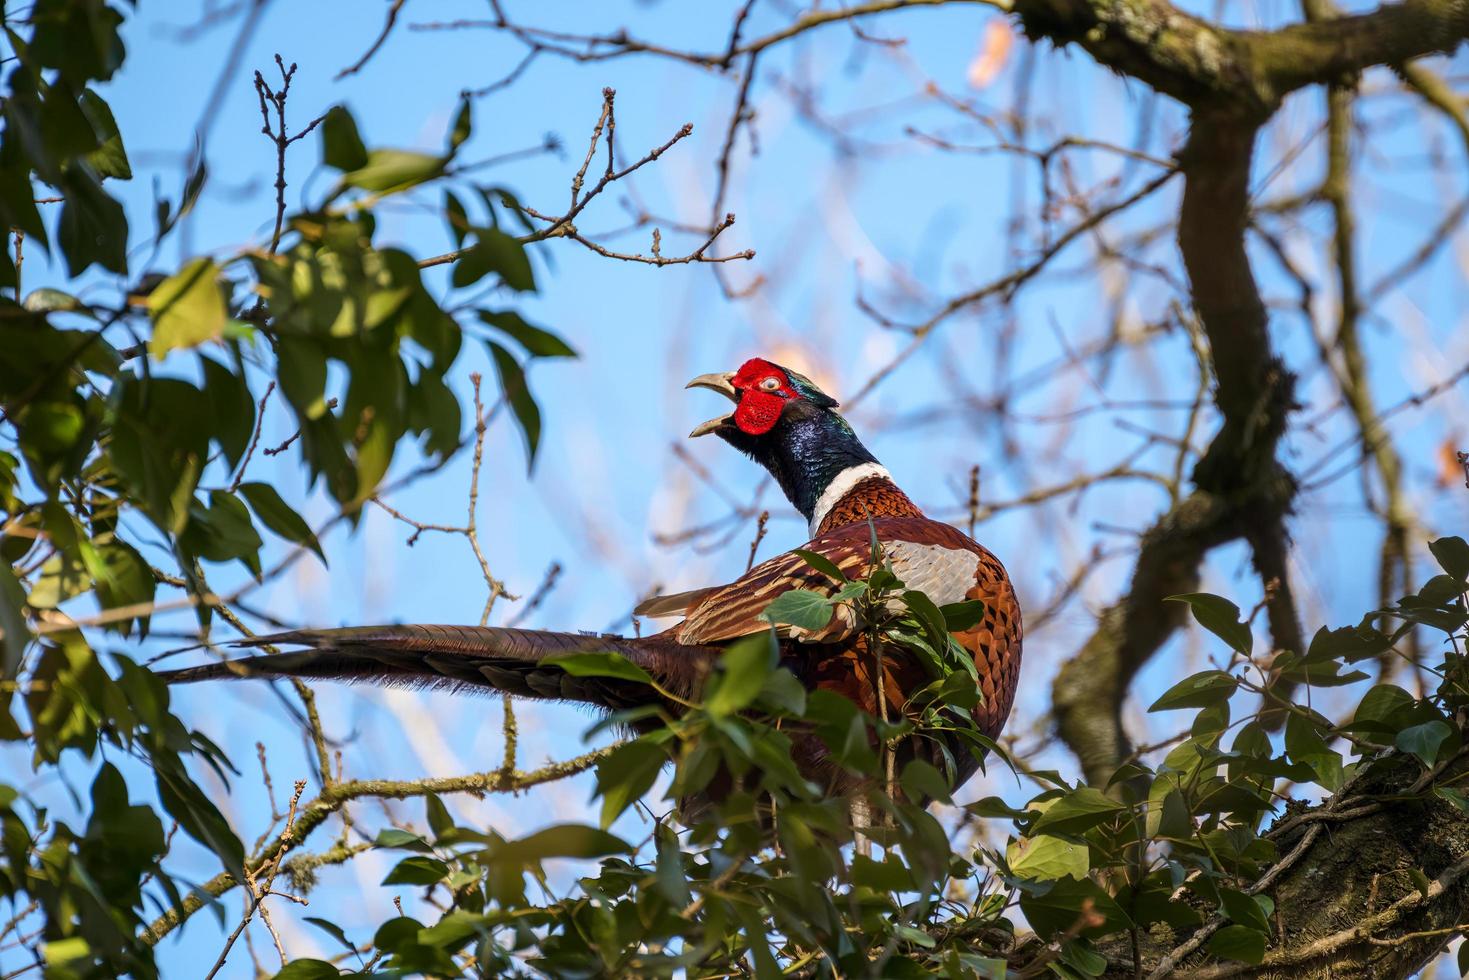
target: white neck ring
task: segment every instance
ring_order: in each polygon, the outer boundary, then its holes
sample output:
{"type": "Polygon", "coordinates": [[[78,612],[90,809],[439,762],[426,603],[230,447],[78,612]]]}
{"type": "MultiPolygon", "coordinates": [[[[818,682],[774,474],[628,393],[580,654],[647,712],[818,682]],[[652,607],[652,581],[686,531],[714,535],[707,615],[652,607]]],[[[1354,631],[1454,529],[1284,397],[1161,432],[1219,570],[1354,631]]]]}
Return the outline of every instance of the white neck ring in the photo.
{"type": "Polygon", "coordinates": [[[840,472],[824,490],[814,505],[809,524],[809,532],[813,538],[817,535],[820,526],[833,507],[860,482],[876,477],[891,479],[889,472],[881,465],[875,462],[855,465],[840,472]]]}

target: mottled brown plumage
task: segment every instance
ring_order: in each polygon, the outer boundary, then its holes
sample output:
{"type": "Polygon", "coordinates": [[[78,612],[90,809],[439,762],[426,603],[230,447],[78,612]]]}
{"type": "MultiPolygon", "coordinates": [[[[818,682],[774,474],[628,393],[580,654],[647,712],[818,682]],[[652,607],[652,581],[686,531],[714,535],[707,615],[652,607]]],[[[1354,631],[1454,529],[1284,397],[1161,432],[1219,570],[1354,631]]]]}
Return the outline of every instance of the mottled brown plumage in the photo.
{"type": "MultiPolygon", "coordinates": [[[[694,435],[712,431],[766,465],[816,530],[803,549],[822,555],[853,579],[869,573],[873,532],[899,579],[941,604],[976,598],[984,603],[983,620],[954,637],[974,659],[981,698],[973,713],[977,728],[990,738],[998,735],[1009,713],[1018,681],[1022,640],[1021,614],[1011,582],[996,556],[951,525],[929,519],[890,479],[833,409],[837,404],[795,373],[756,359],[733,375],[705,376],[694,383],[721,391],[737,401],[737,412],[699,427],[694,435]],[[759,403],[750,408],[746,391],[759,391],[759,403]]],[[[840,586],[789,551],[761,563],[730,584],[650,599],[636,610],[646,616],[683,615],[682,621],[660,634],[639,638],[485,627],[401,626],[296,631],[247,641],[243,646],[288,645],[307,648],[166,673],[172,682],[248,676],[323,678],[401,685],[501,691],[524,697],[576,701],[614,710],[660,698],[646,686],[603,678],[574,677],[546,660],[566,653],[614,651],[642,667],[665,689],[686,700],[696,698],[727,644],[771,628],[760,616],[777,596],[796,588],[831,594],[840,586]]],[[[816,630],[778,627],[782,663],[809,689],[843,694],[870,713],[882,714],[875,658],[851,605],[841,605],[828,624],[816,630]]],[[[921,660],[899,647],[884,648],[881,686],[890,718],[904,711],[909,696],[934,680],[921,660]]],[[[798,727],[787,729],[800,770],[833,793],[850,792],[857,782],[831,760],[819,739],[798,727]]],[[[979,764],[962,742],[948,746],[958,786],[979,764]]],[[[931,740],[915,738],[899,749],[900,760],[917,754],[939,765],[942,754],[931,740]]]]}
{"type": "Polygon", "coordinates": [[[818,535],[827,531],[855,521],[864,521],[868,518],[895,517],[922,517],[922,511],[889,479],[882,477],[871,477],[857,483],[852,490],[839,499],[823,519],[817,531],[818,535]]]}

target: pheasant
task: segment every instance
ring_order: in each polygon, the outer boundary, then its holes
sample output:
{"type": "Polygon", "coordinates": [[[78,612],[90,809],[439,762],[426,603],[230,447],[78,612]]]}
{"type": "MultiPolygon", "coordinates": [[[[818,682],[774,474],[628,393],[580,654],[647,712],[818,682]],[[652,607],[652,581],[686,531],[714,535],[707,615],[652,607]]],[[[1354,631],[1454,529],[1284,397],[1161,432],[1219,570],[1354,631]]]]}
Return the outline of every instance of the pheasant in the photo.
{"type": "MultiPolygon", "coordinates": [[[[850,578],[860,577],[870,564],[873,531],[898,578],[939,605],[976,599],[984,603],[981,620],[953,636],[974,661],[980,696],[973,711],[976,727],[990,739],[998,735],[1009,713],[1018,680],[1022,640],[1021,614],[1011,582],[995,555],[949,524],[930,519],[900,489],[836,409],[839,404],[803,375],[756,357],[735,372],[701,375],[687,385],[722,393],[735,404],[732,412],[697,425],[689,437],[716,435],[766,468],[808,523],[811,539],[800,549],[822,555],[850,578]]],[[[490,689],[524,697],[581,702],[614,711],[658,698],[647,686],[605,678],[573,676],[547,660],[560,655],[594,650],[616,652],[646,670],[663,688],[686,700],[694,698],[727,644],[771,628],[761,615],[776,597],[796,587],[830,595],[839,586],[794,551],[764,561],[730,584],[650,599],[635,610],[650,619],[682,614],[683,620],[666,631],[639,638],[506,628],[418,625],[302,630],[254,638],[239,646],[295,645],[304,651],[255,656],[168,672],[165,679],[175,683],[234,677],[299,677],[460,689],[490,689]]],[[[896,647],[885,650],[882,683],[876,681],[864,629],[851,615],[836,615],[821,629],[778,628],[782,661],[808,689],[838,692],[872,714],[880,714],[879,690],[895,718],[910,694],[934,680],[925,665],[896,647]]],[[[795,734],[792,753],[801,773],[835,795],[852,791],[860,782],[839,767],[816,736],[795,734]]],[[[950,751],[955,789],[973,775],[979,761],[960,745],[950,751]]],[[[913,743],[899,757],[933,750],[913,743]]]]}

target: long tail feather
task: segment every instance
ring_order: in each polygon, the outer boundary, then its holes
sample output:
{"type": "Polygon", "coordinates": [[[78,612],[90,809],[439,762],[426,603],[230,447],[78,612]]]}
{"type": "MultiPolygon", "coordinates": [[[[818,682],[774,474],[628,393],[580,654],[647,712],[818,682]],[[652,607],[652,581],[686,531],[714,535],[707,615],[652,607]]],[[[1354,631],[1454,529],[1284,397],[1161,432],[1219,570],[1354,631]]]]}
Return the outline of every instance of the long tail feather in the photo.
{"type": "Polygon", "coordinates": [[[308,649],[271,655],[261,655],[160,673],[170,684],[244,677],[318,678],[415,687],[486,688],[526,697],[572,700],[616,708],[648,701],[650,693],[647,686],[609,678],[572,676],[554,664],[544,663],[549,658],[577,652],[616,652],[645,670],[664,688],[683,698],[695,696],[719,649],[683,645],[665,637],[631,638],[491,627],[416,625],[303,630],[258,637],[236,643],[240,647],[301,646],[308,649]]]}

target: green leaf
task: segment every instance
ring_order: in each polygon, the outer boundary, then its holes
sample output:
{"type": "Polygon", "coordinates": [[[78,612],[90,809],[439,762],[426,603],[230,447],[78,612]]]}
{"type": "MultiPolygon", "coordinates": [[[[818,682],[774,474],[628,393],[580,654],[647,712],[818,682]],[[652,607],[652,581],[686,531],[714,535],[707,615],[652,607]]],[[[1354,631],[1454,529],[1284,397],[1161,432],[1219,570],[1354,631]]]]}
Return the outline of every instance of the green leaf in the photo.
{"type": "Polygon", "coordinates": [[[750,704],[763,689],[766,679],[777,659],[777,652],[771,636],[766,632],[745,638],[725,650],[719,661],[720,669],[712,692],[708,695],[705,706],[710,715],[723,716],[738,711],[750,704]]]}
{"type": "Polygon", "coordinates": [[[1107,971],[1108,962],[1105,957],[1090,948],[1084,939],[1063,942],[1060,961],[1085,976],[1100,977],[1107,971]]]}
{"type": "MultiPolygon", "coordinates": [[[[648,672],[619,653],[611,652],[585,652],[561,655],[544,659],[543,663],[560,667],[569,674],[580,677],[609,677],[649,684],[654,680],[648,672]]],[[[596,637],[587,637],[588,645],[595,645],[596,637]]]]}
{"type": "Polygon", "coordinates": [[[455,830],[455,824],[446,806],[436,793],[428,793],[425,798],[426,816],[430,829],[436,840],[440,841],[447,836],[452,835],[455,830]]]}
{"type": "Polygon", "coordinates": [[[472,132],[472,100],[466,95],[462,99],[452,128],[449,135],[449,148],[451,153],[457,150],[470,136],[472,132]]]}
{"type": "Polygon", "coordinates": [[[41,288],[34,290],[25,297],[22,305],[28,311],[36,313],[59,312],[89,312],[89,308],[73,295],[54,288],[41,288]]]}
{"type": "Polygon", "coordinates": [[[632,848],[622,839],[603,830],[579,824],[561,824],[547,828],[521,840],[506,845],[506,851],[520,861],[531,862],[551,858],[594,859],[614,854],[631,852],[632,848]]]}
{"type": "MultiPolygon", "coordinates": [[[[16,677],[24,650],[30,639],[30,632],[24,615],[25,593],[9,564],[0,562],[0,678],[11,681],[16,677]]],[[[6,712],[4,705],[0,704],[0,713],[6,712]]]]}
{"type": "Polygon", "coordinates": [[[201,257],[191,261],[178,273],[162,282],[148,297],[148,308],[154,324],[154,331],[149,343],[149,352],[159,359],[170,350],[193,347],[222,336],[228,317],[224,296],[217,281],[219,269],[211,258],[201,257]]]}
{"type": "Polygon", "coordinates": [[[354,118],[343,105],[332,106],[321,123],[322,149],[322,161],[326,165],[345,172],[360,171],[368,165],[368,153],[360,135],[354,118]]]}
{"type": "Polygon", "coordinates": [[[558,335],[529,323],[514,311],[497,311],[479,310],[476,315],[482,322],[508,335],[518,343],[533,357],[554,357],[577,358],[577,352],[558,335]]]}
{"type": "Polygon", "coordinates": [[[900,779],[901,785],[909,800],[915,803],[932,799],[952,806],[951,786],[941,773],[931,764],[920,759],[914,759],[904,766],[900,779]]]}
{"type": "Polygon", "coordinates": [[[44,961],[50,966],[56,967],[89,956],[91,952],[90,946],[83,936],[72,936],[62,939],[45,942],[42,946],[41,951],[44,961]]]}
{"type": "Polygon", "coordinates": [[[63,178],[62,189],[64,200],[58,227],[58,243],[66,259],[68,275],[78,276],[94,263],[121,276],[127,274],[128,221],[122,205],[105,192],[95,178],[83,168],[69,168],[63,178]]]}
{"type": "Polygon", "coordinates": [[[462,249],[466,234],[470,227],[469,219],[465,207],[456,195],[451,190],[446,190],[445,194],[443,210],[450,233],[454,240],[456,250],[462,249]]]}
{"type": "Polygon", "coordinates": [[[902,593],[902,598],[906,606],[917,618],[922,625],[929,641],[933,646],[935,651],[941,654],[948,648],[950,640],[947,634],[945,619],[938,607],[925,593],[917,590],[907,590],[902,593]]]}
{"type": "Polygon", "coordinates": [[[974,628],[982,622],[986,611],[986,604],[981,600],[977,599],[945,604],[940,608],[948,632],[963,632],[974,628]]]}
{"type": "Polygon", "coordinates": [[[528,470],[533,468],[541,432],[541,418],[539,409],[530,391],[522,368],[510,352],[493,341],[487,341],[503,392],[521,431],[526,445],[528,470]]]}
{"type": "Polygon", "coordinates": [[[1153,703],[1148,710],[1153,712],[1186,708],[1205,707],[1227,701],[1237,689],[1238,681],[1232,676],[1220,670],[1209,670],[1190,676],[1172,687],[1153,703]]]}
{"type": "Polygon", "coordinates": [[[376,847],[412,850],[427,853],[432,850],[429,844],[419,835],[397,828],[384,828],[378,832],[375,842],[376,847]]]}
{"type": "Polygon", "coordinates": [[[1258,964],[1263,960],[1266,946],[1266,937],[1264,933],[1242,925],[1235,924],[1223,927],[1212,936],[1207,945],[1208,952],[1223,959],[1236,960],[1252,964],[1258,964]]]}
{"type": "Polygon", "coordinates": [[[897,855],[887,855],[880,862],[868,856],[854,853],[850,866],[850,876],[853,883],[880,891],[900,892],[911,890],[915,887],[914,876],[897,855]]]}
{"type": "Polygon", "coordinates": [[[1397,733],[1393,743],[1399,750],[1416,756],[1426,767],[1431,767],[1436,763],[1440,748],[1454,733],[1452,728],[1447,722],[1440,720],[1432,720],[1405,728],[1397,733]]]}
{"type": "Polygon", "coordinates": [[[1088,845],[1069,841],[1057,836],[1037,835],[1014,840],[1007,848],[1007,860],[1013,873],[1020,877],[1035,880],[1055,880],[1068,877],[1078,879],[1085,879],[1090,866],[1090,854],[1088,845]]]}
{"type": "MultiPolygon", "coordinates": [[[[309,958],[292,960],[275,975],[273,980],[333,980],[342,976],[341,970],[330,962],[309,958]]],[[[307,921],[321,921],[308,918],[307,921]]]]}
{"type": "Polygon", "coordinates": [[[1224,912],[1233,922],[1267,934],[1271,928],[1265,910],[1255,898],[1234,889],[1220,888],[1220,897],[1224,912]]]}
{"type": "Polygon", "coordinates": [[[1438,539],[1429,543],[1428,548],[1445,572],[1461,581],[1469,580],[1469,545],[1463,537],[1451,536],[1438,539]]]}
{"type": "Polygon", "coordinates": [[[105,101],[89,89],[85,89],[80,96],[80,106],[95,133],[99,144],[97,148],[86,155],[87,162],[100,177],[131,180],[132,174],[121,136],[111,110],[105,101]]]}
{"type": "Polygon", "coordinates": [[[344,185],[383,195],[399,192],[441,176],[445,162],[444,158],[417,152],[392,149],[369,150],[365,164],[345,173],[342,178],[344,185]]]}
{"type": "Polygon", "coordinates": [[[1166,597],[1166,601],[1188,602],[1196,622],[1229,644],[1231,648],[1248,658],[1252,648],[1252,638],[1249,625],[1241,621],[1239,608],[1232,602],[1219,596],[1205,593],[1190,593],[1166,597]]]}
{"type": "Polygon", "coordinates": [[[1452,804],[1464,813],[1469,813],[1469,797],[1464,792],[1450,787],[1438,786],[1434,791],[1436,795],[1452,804]]]}
{"type": "Polygon", "coordinates": [[[1062,933],[1073,934],[1085,909],[1104,916],[1106,921],[1101,925],[1083,930],[1082,936],[1092,938],[1131,927],[1133,923],[1127,912],[1109,895],[1090,879],[1063,878],[1051,882],[1045,890],[1035,889],[1035,895],[1022,890],[1020,898],[1021,908],[1030,924],[1040,936],[1048,938],[1062,933]]]}
{"type": "Polygon", "coordinates": [[[1338,659],[1351,663],[1364,659],[1375,657],[1391,647],[1391,639],[1378,630],[1370,627],[1356,626],[1331,630],[1324,627],[1320,628],[1311,640],[1303,662],[1309,664],[1338,659]]]}
{"type": "Polygon", "coordinates": [[[962,807],[967,811],[977,816],[992,819],[998,818],[1019,820],[1024,818],[1028,815],[1026,810],[1014,808],[998,796],[989,796],[962,807]]]}
{"type": "Polygon", "coordinates": [[[1081,833],[1104,822],[1125,808],[1122,804],[1108,797],[1099,790],[1091,787],[1082,787],[1054,801],[1036,821],[1031,828],[1031,834],[1047,833],[1073,835],[1081,833]]]}
{"type": "Polygon", "coordinates": [[[382,884],[432,885],[437,883],[448,875],[448,866],[442,861],[427,855],[413,855],[399,862],[383,880],[382,884]]]}
{"type": "Polygon", "coordinates": [[[780,595],[767,606],[758,618],[777,625],[788,625],[807,632],[821,630],[829,624],[834,612],[832,601],[827,595],[805,589],[792,589],[780,595]]]}
{"type": "Polygon", "coordinates": [[[824,555],[807,549],[795,548],[788,552],[798,557],[809,566],[834,582],[844,584],[848,583],[848,579],[836,563],[824,555]]]}
{"type": "Polygon", "coordinates": [[[272,532],[293,543],[310,548],[325,564],[326,560],[318,539],[304,519],[282,499],[273,486],[259,482],[240,483],[238,489],[258,518],[272,532]]]}
{"type": "Polygon", "coordinates": [[[769,672],[765,679],[757,700],[762,706],[775,712],[796,716],[804,714],[807,701],[807,691],[801,683],[789,670],[778,668],[769,672]]]}
{"type": "Polygon", "coordinates": [[[220,447],[231,470],[238,466],[248,448],[253,432],[257,406],[242,375],[238,375],[214,360],[201,354],[199,358],[203,373],[204,391],[210,405],[214,426],[211,434],[220,447]]]}
{"type": "Polygon", "coordinates": [[[533,270],[524,245],[517,239],[495,228],[475,228],[476,243],[458,259],[451,274],[451,282],[454,287],[461,288],[474,284],[491,271],[498,275],[503,284],[516,291],[532,291],[536,289],[533,270]]]}
{"type": "Polygon", "coordinates": [[[244,847],[216,806],[191,779],[176,756],[161,758],[155,754],[154,765],[157,789],[165,810],[174,817],[185,832],[211,850],[219,857],[225,868],[238,876],[243,874],[244,847]]]}
{"type": "Polygon", "coordinates": [[[347,936],[342,928],[334,923],[322,918],[310,916],[305,916],[304,921],[312,924],[337,940],[349,952],[356,953],[356,946],[347,936]]]}
{"type": "Polygon", "coordinates": [[[596,782],[595,795],[602,797],[601,828],[606,829],[632,804],[643,797],[651,788],[659,773],[668,761],[668,757],[662,746],[648,739],[642,738],[621,745],[597,763],[596,770],[596,782]]]}
{"type": "Polygon", "coordinates": [[[1387,733],[1397,733],[1417,702],[1410,693],[1398,686],[1389,684],[1378,684],[1368,690],[1357,707],[1350,727],[1353,731],[1387,733]]]}

